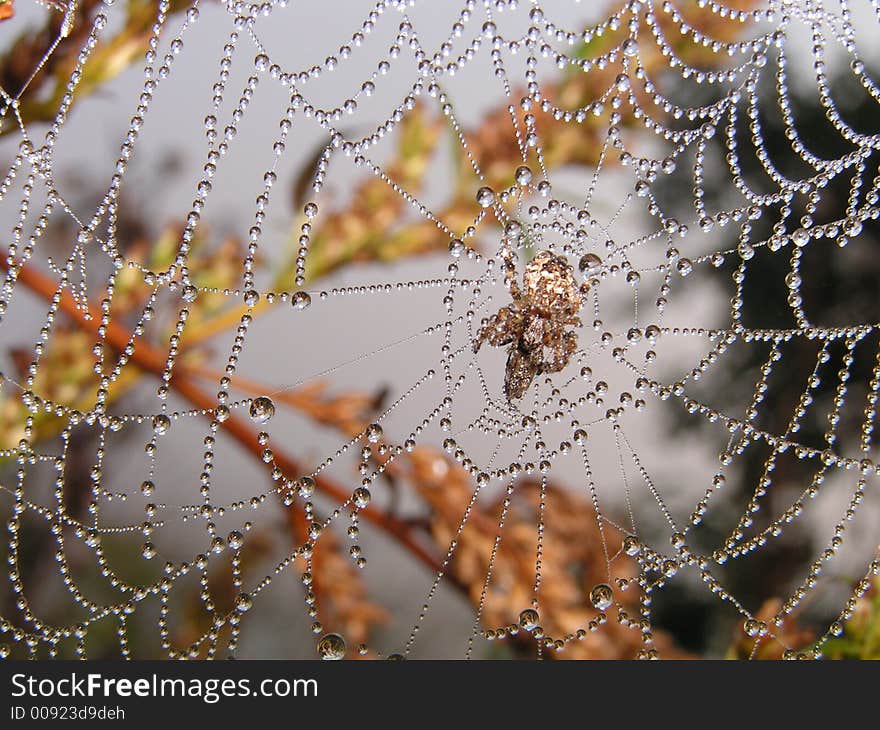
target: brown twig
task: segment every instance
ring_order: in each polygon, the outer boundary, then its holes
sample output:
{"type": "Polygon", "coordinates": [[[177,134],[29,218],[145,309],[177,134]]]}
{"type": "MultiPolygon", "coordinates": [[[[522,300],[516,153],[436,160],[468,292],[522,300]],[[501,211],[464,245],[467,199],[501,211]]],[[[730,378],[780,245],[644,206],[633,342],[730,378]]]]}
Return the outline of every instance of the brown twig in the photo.
{"type": "MultiPolygon", "coordinates": [[[[417,538],[408,524],[371,505],[361,511],[362,516],[371,523],[393,537],[414,556],[433,572],[441,570],[441,563],[417,538]]],[[[177,372],[169,383],[170,387],[196,407],[211,412],[217,407],[216,399],[203,390],[184,372],[177,372]]],[[[81,306],[68,291],[63,290],[58,305],[81,329],[99,337],[100,317],[97,309],[90,306],[88,318],[81,306]]],[[[46,301],[51,301],[58,291],[58,285],[50,278],[24,262],[16,268],[17,280],[46,301]]],[[[141,369],[160,377],[166,366],[166,356],[162,351],[139,337],[130,360],[141,369]]],[[[227,433],[253,456],[259,459],[263,448],[257,441],[257,436],[244,419],[232,415],[220,425],[227,433]]],[[[104,341],[118,351],[122,351],[132,339],[131,333],[119,323],[111,321],[106,326],[104,341]]],[[[349,490],[324,475],[316,478],[316,486],[324,495],[340,502],[349,499],[349,490]]],[[[273,446],[276,465],[288,475],[301,475],[304,470],[296,459],[273,446]]],[[[0,247],[0,269],[10,271],[8,252],[0,247]]],[[[285,507],[289,526],[297,524],[292,513],[296,507],[285,507]]],[[[458,588],[463,587],[450,575],[451,580],[458,588]]]]}
{"type": "MultiPolygon", "coordinates": [[[[294,408],[316,422],[333,427],[349,437],[353,437],[363,432],[367,422],[351,418],[348,414],[340,414],[340,409],[336,408],[333,400],[323,401],[313,388],[305,387],[273,395],[277,402],[282,402],[294,408]]],[[[231,379],[232,385],[251,395],[257,396],[273,391],[272,386],[249,379],[233,375],[231,379]]],[[[430,506],[435,513],[442,513],[444,518],[449,521],[454,521],[460,516],[455,507],[442,498],[427,499],[430,506]]],[[[399,462],[392,462],[386,457],[377,457],[380,464],[385,467],[383,474],[386,478],[396,480],[398,476],[411,478],[412,474],[402,469],[399,462]]],[[[217,382],[223,376],[220,372],[202,365],[186,366],[186,373],[217,382]]],[[[473,511],[468,518],[471,524],[486,532],[492,532],[495,528],[495,523],[478,511],[473,511]]],[[[412,519],[401,522],[412,527],[412,519]]],[[[386,515],[391,519],[393,507],[386,515]]],[[[444,458],[438,454],[436,458],[444,458]]]]}

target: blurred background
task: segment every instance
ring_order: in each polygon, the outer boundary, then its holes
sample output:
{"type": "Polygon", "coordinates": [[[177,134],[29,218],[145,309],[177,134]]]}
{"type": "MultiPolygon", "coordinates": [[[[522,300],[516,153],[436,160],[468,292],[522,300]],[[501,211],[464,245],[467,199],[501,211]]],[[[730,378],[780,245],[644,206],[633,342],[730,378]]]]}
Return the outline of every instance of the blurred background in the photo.
{"type": "MultiPolygon", "coordinates": [[[[426,658],[633,658],[651,648],[661,657],[777,658],[805,653],[830,629],[877,554],[878,510],[874,476],[821,467],[791,450],[774,456],[765,442],[733,454],[725,424],[633,388],[634,374],[596,344],[602,330],[618,336],[654,321],[660,296],[666,328],[729,328],[735,269],[747,259],[741,321],[753,329],[796,327],[788,299],[792,248],[738,255],[738,225],[702,230],[693,222],[694,150],[650,188],[665,217],[689,222],[690,232],[674,242],[694,271],[664,279],[666,241],[643,199],[633,195],[639,165],[604,147],[611,109],[597,108],[578,123],[536,110],[536,127],[554,198],[588,210],[643,274],[637,291],[613,275],[600,284],[601,327],[585,309],[581,345],[591,353],[592,382],[565,378],[564,397],[588,394],[588,468],[578,448],[554,461],[545,487],[537,474],[523,474],[510,495],[495,482],[472,503],[474,477],[440,446],[446,436],[435,422],[376,479],[354,543],[346,533],[347,511],[316,542],[308,576],[302,555],[275,575],[276,566],[310,538],[304,497],[279,492],[272,465],[292,480],[311,472],[352,438],[357,445],[332,460],[310,502],[324,519],[360,484],[358,436],[431,369],[442,372],[442,338],[425,329],[446,321],[445,288],[417,284],[448,276],[450,238],[384,181],[337,153],[322,167],[330,135],[316,120],[299,111],[276,164],[274,149],[291,91],[262,73],[216,170],[191,243],[189,275],[198,285],[165,403],[176,414],[168,434],[154,438],[160,376],[181,303],[181,292],[163,286],[146,322],[141,315],[153,288],[142,271],[162,272],[172,265],[202,177],[218,73],[227,75],[220,128],[249,84],[259,52],[284,69],[309,69],[362,32],[349,60],[305,83],[314,106],[340,107],[387,58],[373,90],[333,124],[347,140],[368,136],[385,123],[420,75],[410,49],[390,54],[404,14],[391,3],[343,1],[280,4],[241,34],[227,69],[221,62],[234,22],[223,4],[173,2],[155,54],[175,57],[156,89],[122,177],[113,235],[119,251],[142,269],[126,268],[117,277],[110,307],[117,329],[104,339],[114,362],[139,324],[137,353],[108,391],[108,423],[89,423],[38,411],[26,443],[27,377],[59,277],[49,262],[68,260],[81,227],[59,205],[41,221],[47,185],[32,182],[32,209],[21,213],[29,162],[5,188],[0,205],[5,254],[41,228],[35,254],[19,272],[0,325],[0,449],[0,511],[12,527],[0,548],[12,578],[0,587],[0,643],[8,656],[120,656],[315,657],[315,643],[329,631],[345,637],[347,656],[426,658]],[[742,557],[713,567],[713,574],[749,615],[764,621],[781,616],[773,638],[748,636],[742,611],[709,589],[697,568],[682,569],[653,594],[651,643],[640,621],[639,563],[620,548],[629,532],[659,554],[674,554],[664,508],[682,524],[723,471],[724,488],[688,541],[692,552],[710,556],[740,529],[747,540],[793,509],[785,528],[742,557]],[[219,390],[228,390],[230,403],[270,395],[276,412],[262,427],[241,407],[218,429],[210,469],[211,514],[202,513],[206,437],[219,390]],[[260,231],[255,280],[262,299],[248,306],[237,289],[268,169],[276,174],[260,231]],[[291,292],[302,226],[312,224],[305,273],[311,306],[300,311],[266,292],[291,292]],[[540,621],[546,636],[569,640],[558,653],[528,630],[509,635],[533,600],[538,545],[541,553],[540,621]],[[846,539],[790,616],[780,613],[843,522],[846,539]],[[211,629],[263,575],[275,576],[233,628],[211,629]],[[238,324],[248,309],[253,319],[228,388],[220,386],[238,324]],[[634,395],[645,403],[622,416],[623,443],[604,422],[605,409],[634,395]],[[608,581],[614,605],[598,612],[589,593],[608,581]],[[55,641],[33,641],[34,617],[59,630],[55,641]],[[751,525],[740,520],[761,484],[767,491],[751,525]],[[59,454],[65,451],[62,477],[34,454],[59,454]],[[176,576],[168,590],[156,591],[169,564],[176,576]],[[114,609],[102,619],[81,598],[114,609]],[[307,221],[303,206],[314,199],[320,213],[307,221]],[[16,515],[16,489],[30,507],[16,515]]],[[[107,16],[53,148],[52,184],[72,211],[87,222],[109,188],[144,85],[144,60],[158,6],[149,0],[80,1],[74,11],[26,0],[0,2],[0,85],[5,91],[0,143],[1,170],[15,169],[23,137],[8,100],[24,87],[17,110],[37,148],[53,124],[75,61],[99,14],[107,16]],[[40,66],[67,16],[73,29],[40,66]]],[[[521,158],[511,113],[521,120],[525,53],[511,57],[509,98],[484,46],[459,72],[442,78],[458,128],[429,94],[423,94],[370,152],[371,161],[451,230],[463,234],[479,213],[471,155],[494,190],[508,187],[521,158]]],[[[813,327],[846,327],[877,322],[877,223],[868,218],[857,234],[800,248],[800,295],[813,327]]],[[[832,414],[836,453],[857,459],[880,337],[870,328],[854,342],[831,340],[795,441],[822,451],[832,414]]],[[[47,339],[31,392],[86,414],[96,401],[95,324],[74,307],[62,308],[47,339]]],[[[831,125],[816,86],[813,28],[798,13],[784,32],[786,86],[801,142],[820,159],[838,158],[857,148],[831,125]]],[[[880,131],[880,112],[860,78],[877,78],[876,17],[867,3],[851,3],[863,69],[854,74],[850,55],[833,46],[824,57],[837,111],[860,134],[880,131]]],[[[466,9],[467,25],[450,58],[462,52],[490,16],[505,39],[526,34],[532,4],[511,2],[402,4],[429,57],[466,9]]],[[[745,418],[771,344],[739,340],[724,351],[686,395],[732,418],[745,418]]],[[[823,344],[806,335],[786,341],[757,406],[756,423],[769,434],[785,435],[823,344]]],[[[535,72],[544,94],[564,108],[591,108],[621,73],[620,59],[582,70],[542,60],[535,72]]],[[[778,103],[779,50],[772,49],[759,81],[761,135],[777,169],[795,180],[812,172],[792,148],[778,103]]],[[[711,104],[728,88],[681,77],[658,50],[641,9],[638,60],[664,97],[687,107],[711,104]]],[[[848,620],[822,648],[824,658],[880,657],[880,599],[864,586],[848,620]]],[[[698,365],[713,345],[703,337],[670,336],[638,350],[655,378],[671,384],[698,365]]],[[[472,380],[455,401],[455,423],[464,425],[501,398],[505,353],[485,346],[478,359],[485,393],[472,380]]],[[[707,37],[735,43],[774,30],[770,23],[739,22],[698,2],[673,3],[688,25],[707,37]]],[[[401,444],[444,396],[439,375],[381,420],[388,444],[401,444]]],[[[724,135],[706,144],[704,205],[713,212],[743,205],[725,163],[724,135]]],[[[552,1],[540,6],[557,27],[580,32],[629,11],[620,3],[552,1]]],[[[656,12],[678,59],[711,73],[740,63],[680,32],[671,14],[656,12]]],[[[98,312],[112,266],[94,246],[83,254],[74,285],[98,312]]],[[[506,446],[480,425],[455,436],[476,463],[513,461],[522,438],[506,446]]],[[[663,160],[671,148],[626,109],[618,126],[631,154],[663,160]]],[[[814,214],[817,223],[841,218],[851,203],[852,170],[832,177],[814,214]]],[[[627,29],[612,22],[587,40],[557,44],[579,59],[599,58],[621,43],[627,29]]],[[[489,257],[503,235],[495,219],[484,219],[467,243],[489,257]]],[[[745,178],[762,193],[776,190],[753,152],[743,154],[745,178]]],[[[777,219],[768,214],[752,223],[751,241],[767,241],[777,219]]],[[[674,129],[698,128],[701,121],[675,118],[660,106],[651,113],[674,129]]],[[[461,259],[462,277],[484,274],[485,259],[461,259]]],[[[499,283],[480,317],[508,303],[499,283]]],[[[736,140],[752,149],[743,105],[736,140]]],[[[877,172],[877,154],[863,160],[867,187],[877,172]]],[[[386,462],[379,444],[369,457],[370,470],[386,462]]],[[[750,13],[763,5],[737,0],[727,6],[750,13]]],[[[467,333],[457,327],[453,346],[467,345],[467,333]]]]}

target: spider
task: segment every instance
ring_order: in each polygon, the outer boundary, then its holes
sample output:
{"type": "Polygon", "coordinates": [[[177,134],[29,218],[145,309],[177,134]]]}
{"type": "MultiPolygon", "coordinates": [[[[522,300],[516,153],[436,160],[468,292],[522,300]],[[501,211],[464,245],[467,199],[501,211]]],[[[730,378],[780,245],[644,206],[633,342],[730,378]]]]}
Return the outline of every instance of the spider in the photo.
{"type": "MultiPolygon", "coordinates": [[[[473,344],[473,351],[477,352],[485,340],[494,346],[509,346],[504,381],[504,393],[509,402],[521,398],[537,375],[547,372],[559,372],[567,365],[577,346],[577,334],[566,327],[582,325],[577,315],[582,302],[582,294],[570,266],[565,258],[546,250],[538,253],[526,267],[521,289],[513,275],[509,277],[509,288],[513,301],[483,323],[473,344]]],[[[509,271],[515,272],[515,266],[508,260],[505,264],[509,271]]]]}

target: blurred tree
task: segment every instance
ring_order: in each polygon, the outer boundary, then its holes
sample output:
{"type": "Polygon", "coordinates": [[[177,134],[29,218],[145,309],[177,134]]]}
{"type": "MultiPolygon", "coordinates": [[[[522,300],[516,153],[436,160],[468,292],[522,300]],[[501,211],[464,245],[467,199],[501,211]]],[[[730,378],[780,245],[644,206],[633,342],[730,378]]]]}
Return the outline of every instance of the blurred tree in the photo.
{"type": "MultiPolygon", "coordinates": [[[[799,258],[799,295],[812,326],[844,327],[880,322],[878,299],[880,224],[869,217],[858,236],[814,240],[802,249],[790,243],[774,253],[765,245],[757,248],[747,264],[741,312],[744,326],[754,328],[795,328],[799,325],[788,302],[793,250],[799,258]]],[[[845,407],[839,412],[839,424],[828,419],[840,380],[838,372],[847,349],[845,337],[828,345],[829,361],[819,369],[820,384],[813,392],[813,404],[801,420],[797,441],[819,449],[828,448],[826,432],[836,425],[836,452],[856,454],[864,420],[866,389],[877,361],[878,335],[875,331],[853,348],[845,407]]],[[[814,534],[804,519],[786,525],[784,534],[743,559],[748,568],[730,564],[721,569],[724,585],[747,606],[756,609],[791,591],[803,577],[809,561],[831,536],[814,534]]],[[[822,344],[803,335],[781,345],[782,360],[770,380],[758,413],[757,425],[773,435],[785,433],[813,369],[822,344]]],[[[700,653],[730,631],[734,615],[721,613],[705,593],[681,588],[658,598],[657,623],[668,627],[683,644],[700,653]]],[[[750,447],[738,461],[738,470],[728,475],[726,510],[717,510],[695,531],[696,547],[708,553],[721,546],[765,476],[772,450],[764,444],[750,447]]],[[[688,389],[691,395],[724,411],[724,405],[748,403],[771,349],[768,344],[732,348],[714,367],[714,375],[688,389]]],[[[818,159],[838,158],[856,149],[831,124],[814,88],[793,84],[788,87],[799,140],[818,159]]],[[[775,168],[794,181],[815,173],[792,148],[792,139],[776,104],[775,73],[762,74],[760,122],[764,145],[775,168]]],[[[772,482],[751,533],[758,533],[768,521],[803,500],[803,493],[815,476],[817,463],[799,461],[792,452],[773,459],[772,482]]],[[[847,68],[838,72],[828,83],[834,94],[832,102],[845,121],[864,135],[880,131],[880,108],[847,68]]],[[[818,227],[846,216],[856,170],[834,176],[821,192],[821,200],[809,223],[818,227]]],[[[730,173],[724,160],[727,153],[717,138],[710,144],[705,170],[708,210],[731,206],[730,173]]],[[[758,192],[773,189],[754,151],[747,115],[742,110],[736,132],[745,182],[758,192]]],[[[671,215],[685,219],[694,214],[691,205],[692,170],[680,169],[657,195],[671,215]]],[[[712,277],[720,291],[733,295],[732,279],[743,258],[733,252],[712,277]]],[[[752,224],[751,245],[772,239],[778,218],[769,210],[752,224]]],[[[824,609],[806,606],[799,610],[799,622],[818,631],[835,618],[824,609]]],[[[785,228],[788,236],[803,225],[809,196],[796,195],[785,228]]],[[[682,415],[678,422],[681,438],[710,430],[707,424],[682,415]]],[[[863,176],[869,182],[880,161],[877,151],[865,163],[863,176]]],[[[828,588],[848,593],[854,577],[842,576],[828,588]]],[[[737,230],[727,230],[728,246],[719,241],[717,248],[738,249],[737,230]]],[[[708,101],[698,93],[692,103],[708,101]]],[[[877,79],[876,68],[864,73],[877,79]]]]}

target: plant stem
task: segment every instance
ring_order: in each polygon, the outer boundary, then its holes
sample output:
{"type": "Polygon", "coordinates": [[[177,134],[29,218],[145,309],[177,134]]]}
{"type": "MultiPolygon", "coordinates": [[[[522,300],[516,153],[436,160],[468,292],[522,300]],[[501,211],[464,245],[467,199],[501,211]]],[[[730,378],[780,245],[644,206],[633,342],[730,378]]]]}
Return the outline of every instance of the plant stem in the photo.
{"type": "MultiPolygon", "coordinates": [[[[394,538],[409,552],[433,572],[441,571],[441,563],[417,537],[407,523],[372,506],[368,506],[360,512],[365,519],[394,538]]],[[[211,412],[217,407],[217,400],[202,389],[184,372],[177,371],[168,386],[196,407],[211,412]]],[[[16,277],[19,282],[46,301],[51,301],[56,295],[58,286],[52,279],[24,262],[14,267],[16,277]]],[[[86,317],[82,308],[67,290],[61,292],[59,307],[82,329],[99,338],[100,316],[96,308],[88,306],[90,316],[86,317]]],[[[138,338],[130,361],[142,370],[160,377],[166,368],[166,355],[142,338],[138,338]]],[[[231,415],[220,427],[255,458],[260,459],[263,447],[259,445],[256,434],[244,419],[231,415]]],[[[121,324],[109,321],[103,340],[120,353],[131,340],[130,332],[121,324]]],[[[318,491],[340,503],[350,498],[349,490],[325,476],[318,476],[315,481],[318,491]]],[[[272,445],[276,465],[289,476],[301,475],[304,471],[298,460],[272,445]]],[[[8,251],[0,247],[0,269],[10,272],[8,251]]],[[[289,526],[295,525],[292,513],[297,507],[285,506],[289,526]]],[[[449,576],[454,585],[462,589],[462,585],[453,576],[449,576]]]]}

